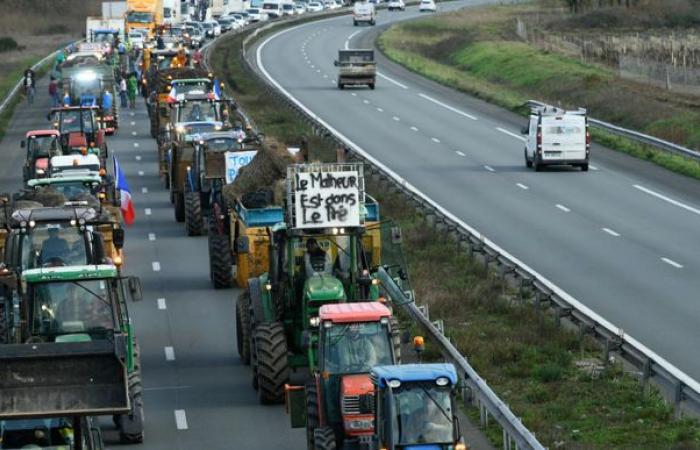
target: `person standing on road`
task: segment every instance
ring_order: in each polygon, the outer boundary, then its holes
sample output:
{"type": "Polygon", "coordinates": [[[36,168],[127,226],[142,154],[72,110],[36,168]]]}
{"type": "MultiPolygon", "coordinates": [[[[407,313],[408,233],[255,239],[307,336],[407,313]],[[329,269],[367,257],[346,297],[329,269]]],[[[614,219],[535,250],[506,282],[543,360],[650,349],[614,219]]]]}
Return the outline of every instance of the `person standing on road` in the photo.
{"type": "Polygon", "coordinates": [[[52,108],[59,106],[60,100],[58,90],[58,83],[55,77],[51,75],[50,82],[48,88],[48,93],[51,99],[52,108]]]}
{"type": "Polygon", "coordinates": [[[35,73],[31,68],[27,68],[24,72],[23,85],[28,102],[29,106],[33,104],[35,92],[35,77],[36,77],[35,73]]]}
{"type": "Polygon", "coordinates": [[[119,88],[119,92],[121,104],[122,109],[127,107],[127,84],[125,76],[122,76],[120,81],[119,88]]]}
{"type": "Polygon", "coordinates": [[[136,97],[138,90],[138,82],[136,77],[134,73],[132,73],[129,78],[128,83],[128,96],[131,109],[135,109],[135,103],[136,97]]]}

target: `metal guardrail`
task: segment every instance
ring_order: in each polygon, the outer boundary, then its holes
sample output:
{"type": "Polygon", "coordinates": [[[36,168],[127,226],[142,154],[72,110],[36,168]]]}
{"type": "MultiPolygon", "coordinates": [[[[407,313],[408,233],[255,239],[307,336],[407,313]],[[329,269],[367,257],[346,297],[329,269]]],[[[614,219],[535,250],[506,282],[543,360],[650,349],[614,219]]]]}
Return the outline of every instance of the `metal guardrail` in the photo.
{"type": "MultiPolygon", "coordinates": [[[[505,276],[510,276],[520,283],[521,292],[534,292],[535,307],[548,306],[555,312],[557,320],[565,318],[580,328],[581,335],[590,335],[602,342],[604,347],[603,360],[607,362],[611,352],[618,354],[637,369],[639,377],[645,385],[652,378],[672,399],[678,413],[684,406],[700,413],[700,384],[685,373],[596,313],[542,275],[493,242],[484,235],[445,209],[315,114],[285,90],[262,69],[254,67],[247,56],[247,46],[262,32],[274,24],[258,28],[244,39],[242,53],[244,66],[266,84],[268,90],[297,112],[319,135],[327,138],[348,151],[356,158],[366,163],[370,172],[390,182],[428,216],[432,216],[446,230],[454,234],[461,245],[466,245],[471,253],[482,254],[487,264],[495,264],[505,276]]],[[[482,407],[482,423],[487,421],[489,413],[499,424],[504,431],[504,449],[513,442],[521,449],[540,449],[544,448],[475,372],[467,369],[468,363],[414,303],[407,310],[443,348],[443,354],[462,370],[464,379],[468,383],[473,394],[482,407]]],[[[656,138],[646,136],[648,142],[657,141],[656,138]]],[[[627,133],[642,134],[619,129],[627,133]]]]}
{"type": "MultiPolygon", "coordinates": [[[[590,125],[615,135],[629,139],[642,144],[654,147],[660,150],[684,156],[696,161],[700,161],[700,151],[690,149],[674,143],[652,136],[648,135],[632,130],[626,129],[622,127],[589,117],[588,121],[590,125]]],[[[545,103],[534,100],[529,100],[526,104],[541,107],[553,107],[545,103]]]]}
{"type": "MultiPolygon", "coordinates": [[[[16,95],[19,93],[22,86],[22,78],[20,78],[11,90],[7,95],[0,105],[0,114],[2,114],[16,95]]],[[[32,70],[36,71],[37,69],[56,56],[58,52],[66,49],[80,41],[77,41],[66,46],[61,49],[57,50],[50,54],[45,57],[30,67],[32,70]]]]}

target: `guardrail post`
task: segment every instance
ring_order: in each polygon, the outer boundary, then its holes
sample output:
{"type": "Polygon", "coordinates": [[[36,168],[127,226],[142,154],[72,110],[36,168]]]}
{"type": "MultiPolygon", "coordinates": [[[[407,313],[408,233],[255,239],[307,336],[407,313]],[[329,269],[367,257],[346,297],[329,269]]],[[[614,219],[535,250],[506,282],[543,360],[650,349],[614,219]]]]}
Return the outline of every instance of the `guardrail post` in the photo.
{"type": "Polygon", "coordinates": [[[680,380],[675,383],[674,389],[675,393],[674,398],[674,415],[676,419],[680,419],[682,416],[682,410],[681,405],[684,398],[683,391],[683,384],[680,380]]]}
{"type": "Polygon", "coordinates": [[[645,397],[648,395],[650,386],[649,381],[652,375],[652,361],[648,358],[646,358],[643,364],[641,373],[642,391],[642,396],[645,397]]]}
{"type": "Polygon", "coordinates": [[[509,435],[505,429],[502,430],[503,448],[505,450],[511,450],[510,440],[510,436],[509,435]]]}

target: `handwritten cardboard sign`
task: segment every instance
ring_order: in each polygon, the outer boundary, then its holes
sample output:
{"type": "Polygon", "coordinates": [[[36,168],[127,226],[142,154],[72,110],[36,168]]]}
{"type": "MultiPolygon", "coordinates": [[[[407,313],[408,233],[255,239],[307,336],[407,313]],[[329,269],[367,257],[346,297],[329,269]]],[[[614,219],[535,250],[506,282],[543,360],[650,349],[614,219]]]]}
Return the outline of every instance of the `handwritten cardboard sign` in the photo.
{"type": "Polygon", "coordinates": [[[307,172],[295,174],[295,228],[304,228],[355,227],[360,226],[360,198],[359,175],[357,171],[322,172],[307,172]]]}
{"type": "Polygon", "coordinates": [[[244,166],[250,163],[257,153],[257,151],[254,150],[250,151],[226,152],[226,183],[229,184],[234,181],[240,169],[244,166]]]}

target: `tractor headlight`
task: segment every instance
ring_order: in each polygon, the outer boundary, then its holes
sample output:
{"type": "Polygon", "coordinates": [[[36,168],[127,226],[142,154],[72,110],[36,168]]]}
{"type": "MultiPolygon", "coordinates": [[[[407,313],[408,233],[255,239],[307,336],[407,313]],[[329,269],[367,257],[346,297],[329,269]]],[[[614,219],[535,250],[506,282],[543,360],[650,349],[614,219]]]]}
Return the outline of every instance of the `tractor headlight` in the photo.
{"type": "Polygon", "coordinates": [[[371,419],[353,419],[349,420],[345,420],[345,429],[348,430],[359,431],[366,430],[370,430],[374,429],[374,421],[371,419]]]}
{"type": "Polygon", "coordinates": [[[44,175],[45,173],[46,172],[42,169],[37,169],[36,171],[37,175],[44,175]]]}
{"type": "Polygon", "coordinates": [[[318,316],[314,316],[309,319],[309,324],[310,326],[315,328],[319,326],[320,324],[320,319],[318,316]]]}

